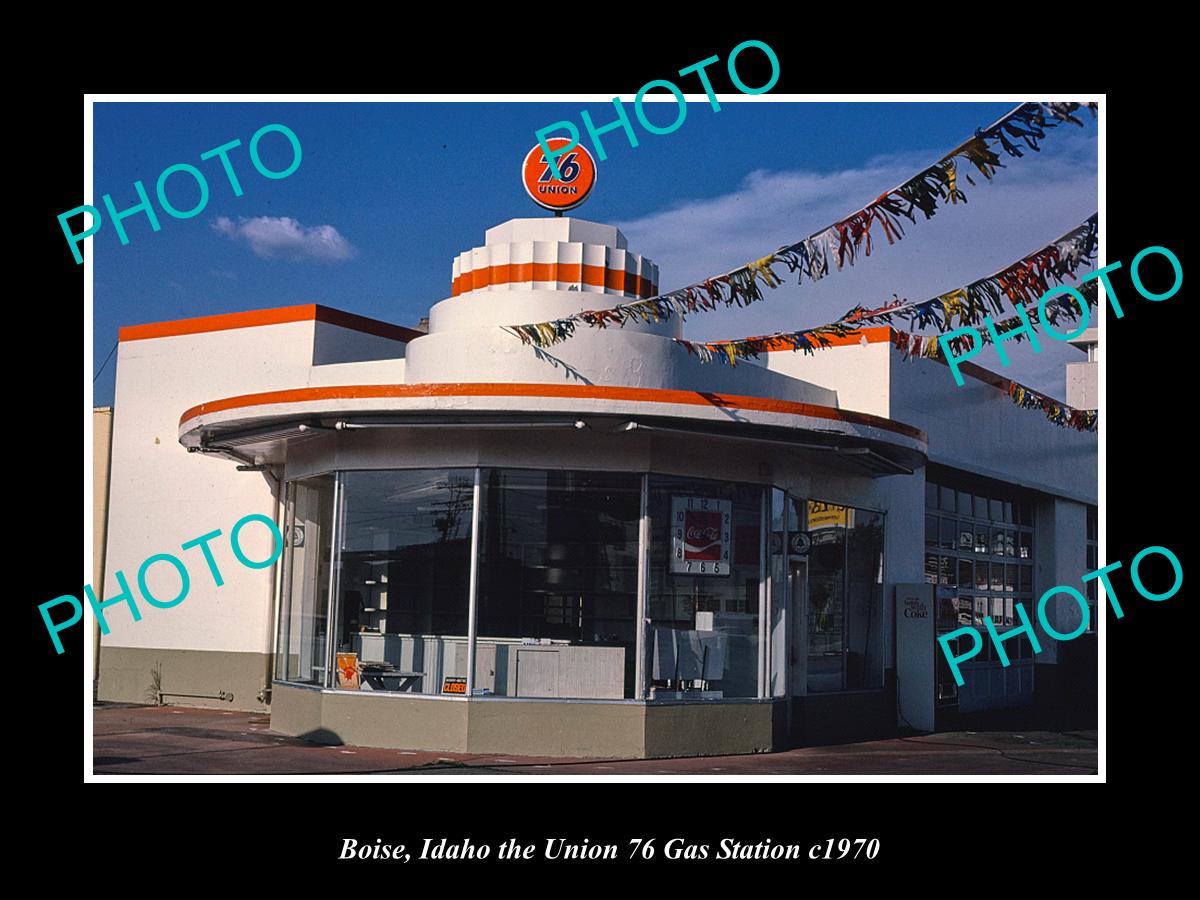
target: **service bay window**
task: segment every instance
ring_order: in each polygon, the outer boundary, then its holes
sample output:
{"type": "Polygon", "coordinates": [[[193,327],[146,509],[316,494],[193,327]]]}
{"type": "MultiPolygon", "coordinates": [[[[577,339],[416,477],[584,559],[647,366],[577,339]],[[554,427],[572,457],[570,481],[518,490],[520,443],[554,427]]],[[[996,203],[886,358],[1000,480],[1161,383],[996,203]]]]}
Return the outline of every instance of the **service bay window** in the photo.
{"type": "MultiPolygon", "coordinates": [[[[1019,601],[1031,617],[1035,608],[1033,590],[1035,496],[1020,490],[963,477],[948,485],[936,479],[927,479],[925,521],[925,581],[938,586],[936,629],[940,635],[968,625],[982,632],[989,617],[1000,634],[1020,625],[1014,606],[1019,601]]],[[[954,703],[960,694],[942,654],[938,654],[938,700],[954,703]]],[[[1005,648],[1010,660],[1030,660],[1033,654],[1028,638],[1022,634],[1006,642],[1005,648]]],[[[998,659],[989,640],[975,659],[979,663],[998,659]]],[[[958,654],[971,648],[969,636],[955,640],[958,654]]]]}

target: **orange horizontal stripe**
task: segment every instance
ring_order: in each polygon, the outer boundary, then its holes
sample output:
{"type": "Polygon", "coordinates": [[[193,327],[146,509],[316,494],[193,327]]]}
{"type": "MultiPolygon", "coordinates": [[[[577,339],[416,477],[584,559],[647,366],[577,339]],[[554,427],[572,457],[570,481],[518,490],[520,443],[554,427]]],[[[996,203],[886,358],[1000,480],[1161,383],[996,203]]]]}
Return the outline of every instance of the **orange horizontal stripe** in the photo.
{"type": "MultiPolygon", "coordinates": [[[[892,342],[892,326],[876,326],[861,329],[856,335],[843,337],[827,336],[830,346],[847,346],[861,343],[861,338],[865,335],[869,343],[892,342]]],[[[1007,393],[1014,382],[992,371],[968,361],[959,362],[959,370],[964,374],[1007,393]]],[[[767,352],[794,350],[791,344],[779,340],[773,340],[761,348],[767,352]]],[[[932,360],[948,366],[945,359],[940,355],[932,360]]],[[[1053,402],[1065,407],[1065,402],[1054,400],[1047,395],[1043,395],[1053,402]]]]}
{"type": "MultiPolygon", "coordinates": [[[[860,329],[854,336],[824,336],[831,346],[844,346],[860,344],[863,336],[867,338],[868,343],[891,342],[891,326],[878,326],[860,329]]],[[[767,352],[782,351],[790,351],[794,350],[794,345],[782,339],[777,338],[764,342],[762,349],[767,352]]]]}
{"type": "Polygon", "coordinates": [[[877,416],[794,401],[710,392],[594,385],[502,383],[446,383],[439,384],[391,385],[359,385],[312,387],[256,393],[212,401],[190,408],[181,416],[180,425],[197,416],[233,409],[265,405],[339,399],[452,397],[513,397],[618,400],[651,403],[670,403],[787,414],[834,420],[878,428],[925,441],[927,437],[920,429],[877,416]]]}
{"type": "Polygon", "coordinates": [[[490,266],[465,272],[452,279],[452,296],[458,296],[464,293],[491,285],[514,283],[541,282],[557,282],[605,287],[632,296],[647,298],[655,295],[657,286],[644,277],[618,269],[575,263],[510,263],[490,266]]]}
{"type": "Polygon", "coordinates": [[[118,332],[120,342],[204,333],[235,329],[315,320],[403,342],[408,341],[423,334],[411,329],[316,304],[294,306],[224,314],[121,327],[118,332]]]}

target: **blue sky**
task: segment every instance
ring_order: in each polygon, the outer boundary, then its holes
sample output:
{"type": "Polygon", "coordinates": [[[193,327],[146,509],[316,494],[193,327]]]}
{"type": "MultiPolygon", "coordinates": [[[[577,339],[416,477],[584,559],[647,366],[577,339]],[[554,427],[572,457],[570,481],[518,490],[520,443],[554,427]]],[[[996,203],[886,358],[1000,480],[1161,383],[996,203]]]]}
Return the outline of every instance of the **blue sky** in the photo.
{"type": "MultiPolygon", "coordinates": [[[[122,325],[314,302],[404,325],[415,325],[432,304],[449,295],[452,257],[483,242],[483,230],[510,218],[542,215],[523,191],[518,170],[538,128],[589,109],[598,125],[611,120],[602,103],[96,103],[94,110],[95,199],[109,192],[118,211],[137,203],[133,182],[140,179],[152,195],[159,172],[183,161],[204,170],[211,188],[208,205],[198,217],[179,221],[159,213],[163,229],[155,234],[142,214],[124,220],[131,243],[122,247],[110,222],[87,243],[95,258],[95,361],[99,368],[122,325]],[[252,169],[245,146],[258,127],[275,121],[289,126],[302,141],[303,164],[287,179],[269,181],[252,169]],[[235,198],[216,161],[200,162],[200,153],[236,138],[244,144],[231,155],[245,194],[235,198]]],[[[594,195],[574,214],[623,228],[631,248],[658,263],[664,291],[734,267],[827,226],[913,174],[1018,103],[773,103],[766,94],[760,102],[724,103],[720,112],[694,101],[682,126],[670,136],[639,133],[639,147],[631,148],[620,130],[607,134],[594,195]]],[[[920,301],[997,270],[1080,224],[1097,206],[1097,130],[1089,120],[1083,129],[1062,126],[1046,137],[1042,153],[1008,161],[993,182],[965,188],[969,202],[907,227],[905,240],[890,247],[879,233],[873,256],[820,282],[768,291],[765,303],[690,317],[684,335],[698,339],[733,338],[830,322],[855,304],[880,305],[894,295],[920,301]]],[[[1079,350],[1045,341],[1042,354],[1017,346],[1006,375],[1062,398],[1064,362],[1082,360],[1079,350]]],[[[268,135],[261,144],[266,165],[283,169],[291,156],[281,135],[268,135]]],[[[185,210],[197,197],[185,174],[169,181],[170,199],[185,210]]],[[[112,404],[115,365],[111,361],[95,384],[95,404],[112,404]]],[[[1000,369],[990,347],[974,361],[1000,369]]]]}

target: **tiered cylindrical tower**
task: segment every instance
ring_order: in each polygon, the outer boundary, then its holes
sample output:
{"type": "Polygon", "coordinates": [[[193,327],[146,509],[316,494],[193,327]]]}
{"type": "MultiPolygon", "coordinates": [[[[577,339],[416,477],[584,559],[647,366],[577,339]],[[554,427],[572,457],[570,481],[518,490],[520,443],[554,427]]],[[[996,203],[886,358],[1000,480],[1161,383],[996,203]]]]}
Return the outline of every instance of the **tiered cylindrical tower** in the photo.
{"type": "MultiPolygon", "coordinates": [[[[544,350],[528,344],[498,326],[545,322],[590,309],[603,309],[659,294],[659,268],[650,260],[629,250],[625,236],[616,227],[573,218],[515,218],[486,231],[485,245],[460,254],[453,262],[451,296],[431,307],[429,334],[411,341],[406,352],[406,380],[409,384],[459,382],[573,383],[705,391],[717,390],[792,396],[805,393],[805,385],[752,364],[731,367],[700,362],[672,339],[681,335],[679,318],[656,322],[633,321],[621,327],[593,328],[581,324],[570,339],[544,350]]],[[[816,401],[815,395],[796,398],[816,401]]]]}

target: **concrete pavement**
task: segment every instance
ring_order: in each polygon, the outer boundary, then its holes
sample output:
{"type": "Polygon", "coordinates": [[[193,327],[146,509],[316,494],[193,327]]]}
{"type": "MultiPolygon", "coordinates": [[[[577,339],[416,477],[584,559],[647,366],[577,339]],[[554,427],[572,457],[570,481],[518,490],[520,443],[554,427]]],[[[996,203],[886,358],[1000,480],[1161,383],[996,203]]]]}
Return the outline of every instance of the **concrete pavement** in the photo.
{"type": "Polygon", "coordinates": [[[268,715],[207,709],[100,704],[94,706],[94,770],[96,774],[264,775],[269,774],[354,774],[573,775],[852,775],[875,774],[926,775],[999,774],[1022,775],[1089,775],[1097,772],[1096,731],[953,732],[753,755],[649,760],[575,759],[518,757],[495,754],[463,754],[320,745],[270,732],[268,715]]]}

